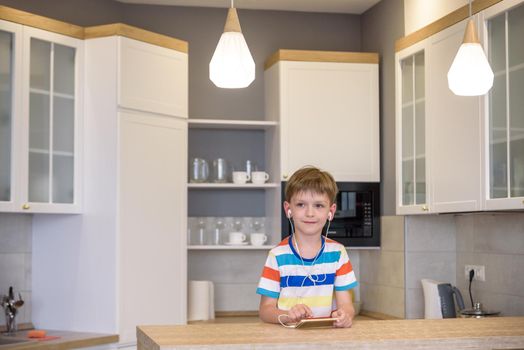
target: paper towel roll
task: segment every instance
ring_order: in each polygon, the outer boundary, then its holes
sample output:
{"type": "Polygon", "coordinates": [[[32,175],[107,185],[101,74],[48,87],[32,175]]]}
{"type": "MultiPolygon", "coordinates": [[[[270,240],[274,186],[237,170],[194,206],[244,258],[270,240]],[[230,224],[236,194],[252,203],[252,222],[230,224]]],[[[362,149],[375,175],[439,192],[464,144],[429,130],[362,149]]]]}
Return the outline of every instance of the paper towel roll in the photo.
{"type": "Polygon", "coordinates": [[[191,321],[214,319],[214,287],[212,281],[189,281],[188,292],[188,320],[191,321]]]}

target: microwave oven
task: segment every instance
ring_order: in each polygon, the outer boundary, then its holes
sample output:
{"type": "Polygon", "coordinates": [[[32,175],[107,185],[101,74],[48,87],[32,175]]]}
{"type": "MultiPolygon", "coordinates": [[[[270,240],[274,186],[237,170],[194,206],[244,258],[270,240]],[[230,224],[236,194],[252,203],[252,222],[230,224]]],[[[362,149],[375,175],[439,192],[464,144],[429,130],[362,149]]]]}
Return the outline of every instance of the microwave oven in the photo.
{"type": "MultiPolygon", "coordinates": [[[[328,238],[335,240],[347,247],[380,247],[380,182],[336,182],[339,190],[336,200],[337,207],[334,218],[329,226],[328,238]]],[[[287,237],[291,232],[291,226],[288,219],[282,209],[282,238],[287,237]]],[[[286,182],[282,182],[282,203],[285,199],[285,188],[286,182]]],[[[327,224],[326,224],[323,231],[324,236],[326,234],[327,224]]]]}

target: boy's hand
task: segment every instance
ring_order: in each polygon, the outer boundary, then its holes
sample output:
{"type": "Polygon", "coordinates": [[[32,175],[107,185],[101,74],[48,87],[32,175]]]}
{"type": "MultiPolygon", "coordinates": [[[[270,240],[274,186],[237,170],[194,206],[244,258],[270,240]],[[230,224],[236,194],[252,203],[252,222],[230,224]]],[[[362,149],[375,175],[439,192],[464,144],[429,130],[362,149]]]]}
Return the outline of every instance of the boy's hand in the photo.
{"type": "Polygon", "coordinates": [[[313,317],[313,314],[311,310],[307,305],[302,304],[298,304],[294,306],[288,311],[289,322],[291,323],[295,323],[303,319],[313,317]]]}
{"type": "Polygon", "coordinates": [[[331,313],[331,317],[339,319],[333,323],[334,327],[343,328],[347,328],[351,327],[352,323],[352,319],[350,315],[345,311],[342,309],[337,309],[339,310],[335,310],[331,313]]]}

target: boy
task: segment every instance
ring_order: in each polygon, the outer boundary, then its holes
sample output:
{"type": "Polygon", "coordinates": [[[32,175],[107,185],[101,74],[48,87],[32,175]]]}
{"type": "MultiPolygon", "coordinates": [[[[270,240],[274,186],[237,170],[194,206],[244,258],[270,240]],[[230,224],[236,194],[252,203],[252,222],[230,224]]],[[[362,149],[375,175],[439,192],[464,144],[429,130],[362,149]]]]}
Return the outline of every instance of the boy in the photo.
{"type": "Polygon", "coordinates": [[[256,293],[261,295],[259,311],[261,320],[271,323],[295,323],[305,318],[318,317],[334,317],[339,319],[333,323],[335,327],[350,327],[355,313],[348,290],[358,286],[345,248],[340,244],[321,235],[326,222],[333,219],[336,208],[336,196],[338,189],[333,177],[328,173],[317,168],[309,166],[300,169],[292,175],[286,185],[283,207],[292,227],[292,234],[270,251],[256,293]],[[333,309],[333,293],[334,294],[337,308],[333,309]]]}

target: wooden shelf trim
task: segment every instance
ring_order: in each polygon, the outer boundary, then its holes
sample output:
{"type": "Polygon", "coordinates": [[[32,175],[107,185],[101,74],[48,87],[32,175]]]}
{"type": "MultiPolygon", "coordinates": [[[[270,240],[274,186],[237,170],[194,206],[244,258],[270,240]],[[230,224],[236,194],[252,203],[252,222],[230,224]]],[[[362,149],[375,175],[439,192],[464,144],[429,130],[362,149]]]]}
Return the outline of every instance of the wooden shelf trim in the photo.
{"type": "Polygon", "coordinates": [[[89,27],[84,28],[84,39],[88,39],[118,35],[152,44],[185,53],[188,53],[188,43],[182,40],[149,31],[122,23],[111,24],[89,27]]]}
{"type": "MultiPolygon", "coordinates": [[[[458,9],[420,29],[406,36],[399,39],[395,42],[395,51],[398,52],[419,42],[463,20],[469,17],[469,5],[464,5],[458,9]]],[[[476,0],[472,2],[472,13],[473,15],[481,11],[498,3],[503,0],[476,0]]]]}
{"type": "Polygon", "coordinates": [[[0,19],[11,22],[36,28],[84,40],[101,37],[114,36],[121,36],[152,44],[158,46],[175,50],[184,53],[188,53],[188,43],[182,40],[164,35],[156,33],[122,23],[118,23],[87,27],[83,27],[42,16],[0,5],[0,19]]]}
{"type": "Polygon", "coordinates": [[[266,70],[279,61],[292,61],[315,62],[328,62],[351,63],[364,63],[379,64],[379,54],[372,52],[355,52],[333,51],[303,50],[299,50],[279,49],[266,60],[264,68],[266,70]]]}
{"type": "Polygon", "coordinates": [[[38,15],[27,12],[4,6],[0,6],[0,19],[48,31],[80,39],[84,39],[84,28],[80,26],[38,15]]]}

